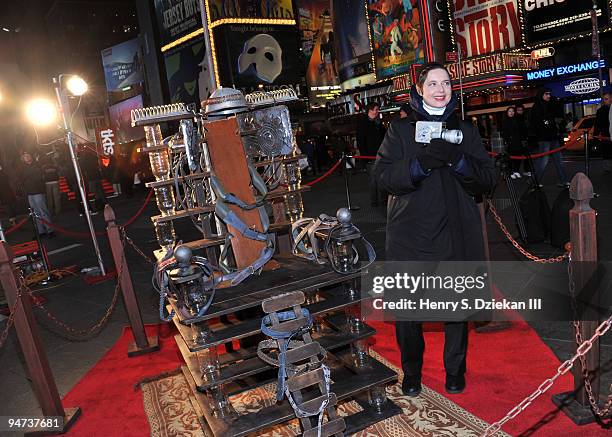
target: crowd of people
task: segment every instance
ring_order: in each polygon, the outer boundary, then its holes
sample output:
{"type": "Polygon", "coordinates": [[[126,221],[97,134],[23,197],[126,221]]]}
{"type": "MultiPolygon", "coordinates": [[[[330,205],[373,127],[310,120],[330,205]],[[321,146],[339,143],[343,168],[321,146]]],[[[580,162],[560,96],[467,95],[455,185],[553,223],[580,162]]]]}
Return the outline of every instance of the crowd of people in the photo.
{"type": "MultiPolygon", "coordinates": [[[[76,198],[73,202],[79,212],[84,213],[74,170],[68,150],[68,145],[42,148],[35,147],[19,151],[19,160],[12,164],[0,164],[0,206],[2,218],[7,218],[9,227],[15,225],[17,216],[28,214],[28,208],[32,210],[37,218],[37,230],[41,237],[54,237],[54,232],[52,226],[53,218],[61,213],[67,205],[67,198],[60,190],[60,179],[64,178],[69,190],[76,194],[76,198]]],[[[126,152],[117,156],[105,157],[99,156],[94,146],[82,145],[78,147],[77,156],[86,194],[90,200],[88,204],[92,213],[96,214],[102,210],[107,202],[102,183],[104,179],[113,184],[114,192],[133,198],[135,187],[143,186],[147,180],[146,167],[133,162],[132,157],[126,152]]]]}

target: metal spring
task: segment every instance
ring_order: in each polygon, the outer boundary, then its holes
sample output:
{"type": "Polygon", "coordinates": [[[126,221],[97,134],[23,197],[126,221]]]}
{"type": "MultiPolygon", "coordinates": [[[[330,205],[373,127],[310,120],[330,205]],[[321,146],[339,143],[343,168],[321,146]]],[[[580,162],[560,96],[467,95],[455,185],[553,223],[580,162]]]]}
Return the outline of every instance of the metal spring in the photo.
{"type": "Polygon", "coordinates": [[[248,104],[252,106],[257,106],[261,105],[274,104],[285,101],[295,100],[299,99],[294,89],[288,87],[282,89],[264,92],[260,91],[257,91],[246,95],[245,98],[248,104]]]}
{"type": "Polygon", "coordinates": [[[150,120],[153,120],[159,117],[179,115],[191,115],[192,111],[189,110],[188,106],[183,103],[175,103],[159,106],[155,106],[144,108],[135,109],[131,110],[131,120],[132,124],[139,122],[150,120]]]}

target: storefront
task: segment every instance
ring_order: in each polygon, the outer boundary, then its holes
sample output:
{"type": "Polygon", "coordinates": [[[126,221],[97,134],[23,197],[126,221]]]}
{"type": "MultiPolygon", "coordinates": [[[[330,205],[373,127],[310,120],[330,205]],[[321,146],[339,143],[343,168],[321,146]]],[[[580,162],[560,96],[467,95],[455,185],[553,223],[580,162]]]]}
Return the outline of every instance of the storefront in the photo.
{"type": "Polygon", "coordinates": [[[553,96],[559,99],[563,102],[565,114],[571,113],[573,117],[578,119],[584,116],[594,114],[600,106],[600,93],[612,90],[609,83],[610,79],[610,72],[604,60],[587,60],[577,63],[544,68],[528,72],[525,79],[530,86],[536,88],[543,86],[550,88],[553,96]]]}

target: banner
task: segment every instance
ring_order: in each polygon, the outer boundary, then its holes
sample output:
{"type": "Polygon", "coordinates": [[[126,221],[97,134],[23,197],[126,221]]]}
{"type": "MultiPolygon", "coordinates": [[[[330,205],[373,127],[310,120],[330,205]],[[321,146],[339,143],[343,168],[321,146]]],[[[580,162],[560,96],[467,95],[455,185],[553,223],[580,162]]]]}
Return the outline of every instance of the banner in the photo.
{"type": "Polygon", "coordinates": [[[189,43],[172,50],[165,54],[164,59],[169,94],[171,103],[181,102],[188,104],[192,103],[199,107],[201,100],[208,97],[202,90],[206,89],[208,81],[207,75],[202,74],[202,66],[205,62],[204,56],[205,52],[205,45],[202,37],[189,42],[189,43]]]}
{"type": "Polygon", "coordinates": [[[517,0],[453,0],[453,16],[455,23],[455,33],[457,43],[466,57],[472,57],[513,48],[521,44],[521,32],[518,14],[517,0]]]}
{"type": "Polygon", "coordinates": [[[112,128],[108,127],[104,128],[99,128],[95,130],[96,137],[97,151],[98,155],[110,156],[114,155],[116,148],[115,137],[115,133],[112,128]]]}
{"type": "Polygon", "coordinates": [[[221,19],[228,18],[275,18],[294,19],[294,12],[291,0],[208,0],[210,15],[211,22],[221,19]]]}
{"type": "Polygon", "coordinates": [[[142,65],[140,56],[138,39],[136,38],[103,50],[101,53],[107,91],[110,92],[122,91],[123,88],[138,84],[143,81],[142,65]]]}
{"type": "Polygon", "coordinates": [[[350,79],[370,73],[374,70],[371,64],[371,52],[368,33],[368,26],[366,18],[366,7],[363,0],[333,0],[333,20],[336,38],[335,37],[338,62],[340,81],[344,82],[350,79]]]}
{"type": "Polygon", "coordinates": [[[379,80],[407,73],[412,63],[424,63],[424,54],[422,40],[422,32],[419,14],[419,2],[415,0],[392,1],[388,0],[368,0],[369,19],[372,50],[374,55],[376,76],[379,80]]]}
{"type": "Polygon", "coordinates": [[[131,110],[141,108],[143,107],[143,100],[141,95],[138,95],[109,107],[109,115],[111,124],[111,128],[114,132],[114,144],[120,144],[142,139],[144,136],[144,130],[140,127],[132,127],[131,122],[131,110]]]}
{"type": "Polygon", "coordinates": [[[202,27],[200,4],[200,0],[155,0],[154,4],[155,8],[160,38],[161,46],[163,46],[202,27]]]}
{"type": "Polygon", "coordinates": [[[265,24],[225,24],[214,28],[213,32],[216,49],[216,60],[219,73],[219,81],[221,86],[230,86],[241,90],[246,94],[254,91],[278,89],[282,86],[291,86],[300,95],[305,96],[305,85],[303,65],[298,45],[298,38],[295,26],[265,24]]]}
{"type": "MultiPolygon", "coordinates": [[[[500,72],[518,71],[522,72],[526,70],[537,69],[539,65],[537,60],[532,58],[530,54],[506,53],[497,53],[492,55],[482,57],[475,59],[469,59],[461,62],[461,71],[463,79],[500,72]]],[[[459,78],[458,69],[458,63],[451,63],[446,66],[450,74],[452,80],[456,80],[459,78]]]]}
{"type": "MultiPolygon", "coordinates": [[[[592,5],[592,0],[564,0],[552,2],[543,2],[535,0],[521,0],[525,25],[525,34],[528,43],[535,43],[543,41],[558,39],[580,33],[592,31],[591,15],[592,5]]],[[[600,31],[611,24],[608,21],[608,0],[597,0],[597,24],[600,31]]]]}
{"type": "Polygon", "coordinates": [[[305,59],[306,71],[306,80],[308,87],[309,101],[310,107],[319,107],[324,106],[326,101],[335,97],[340,91],[335,41],[330,10],[330,0],[296,0],[296,7],[298,8],[299,26],[302,48],[302,53],[305,59]]]}

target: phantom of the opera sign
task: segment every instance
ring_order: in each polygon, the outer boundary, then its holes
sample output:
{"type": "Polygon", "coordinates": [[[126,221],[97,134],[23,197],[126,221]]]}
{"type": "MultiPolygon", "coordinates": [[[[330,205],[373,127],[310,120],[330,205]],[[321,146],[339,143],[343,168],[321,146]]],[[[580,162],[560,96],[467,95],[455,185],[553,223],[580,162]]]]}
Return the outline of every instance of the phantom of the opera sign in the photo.
{"type": "Polygon", "coordinates": [[[466,57],[472,57],[513,48],[521,44],[521,32],[518,14],[518,7],[517,0],[452,0],[453,14],[455,25],[455,34],[457,43],[466,57]]]}

